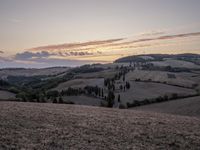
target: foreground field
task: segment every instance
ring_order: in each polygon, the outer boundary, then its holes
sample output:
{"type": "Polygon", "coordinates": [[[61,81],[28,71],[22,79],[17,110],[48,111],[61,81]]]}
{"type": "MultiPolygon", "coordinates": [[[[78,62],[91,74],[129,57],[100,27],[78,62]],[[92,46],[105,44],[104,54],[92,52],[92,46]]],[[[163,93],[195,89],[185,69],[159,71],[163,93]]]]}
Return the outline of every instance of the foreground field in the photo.
{"type": "Polygon", "coordinates": [[[134,108],[132,109],[137,110],[146,111],[166,113],[180,115],[191,116],[200,117],[200,96],[196,97],[189,98],[183,99],[182,99],[171,101],[155,104],[148,105],[134,108]]]}
{"type": "Polygon", "coordinates": [[[147,150],[156,149],[198,149],[200,146],[200,120],[196,118],[161,114],[155,113],[147,113],[138,111],[128,110],[109,109],[97,107],[89,107],[65,105],[53,104],[26,103],[4,102],[0,102],[0,149],[124,149],[149,149],[147,150]]]}

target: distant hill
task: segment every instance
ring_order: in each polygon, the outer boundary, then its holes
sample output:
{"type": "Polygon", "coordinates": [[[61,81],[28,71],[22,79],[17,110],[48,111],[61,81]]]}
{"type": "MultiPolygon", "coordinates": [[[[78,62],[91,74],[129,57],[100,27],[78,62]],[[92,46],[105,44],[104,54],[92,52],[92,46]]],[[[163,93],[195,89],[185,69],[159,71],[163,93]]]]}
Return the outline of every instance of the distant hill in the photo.
{"type": "Polygon", "coordinates": [[[53,67],[51,68],[43,68],[39,69],[31,68],[8,68],[0,69],[0,79],[5,79],[9,76],[23,76],[27,77],[36,76],[52,76],[60,74],[65,72],[69,70],[69,67],[53,67]]]}
{"type": "MultiPolygon", "coordinates": [[[[120,58],[116,60],[115,59],[115,63],[123,63],[128,62],[126,63],[133,62],[138,62],[155,61],[161,61],[168,58],[180,60],[182,60],[194,62],[197,60],[200,61],[200,55],[198,54],[194,54],[187,53],[183,54],[176,54],[172,55],[168,54],[152,54],[140,55],[136,55],[124,57],[120,58]]],[[[200,63],[200,62],[196,62],[199,63],[200,63]]]]}

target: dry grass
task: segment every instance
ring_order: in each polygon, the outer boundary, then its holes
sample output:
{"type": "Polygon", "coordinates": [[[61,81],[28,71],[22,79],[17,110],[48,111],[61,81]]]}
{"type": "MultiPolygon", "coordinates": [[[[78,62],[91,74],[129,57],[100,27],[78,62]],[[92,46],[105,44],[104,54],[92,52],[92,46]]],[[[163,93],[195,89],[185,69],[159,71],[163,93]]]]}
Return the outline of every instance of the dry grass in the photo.
{"type": "Polygon", "coordinates": [[[133,108],[135,110],[147,111],[163,113],[167,113],[171,114],[180,115],[191,116],[200,117],[200,96],[196,97],[182,99],[171,101],[165,102],[154,104],[144,106],[133,108]]]}
{"type": "Polygon", "coordinates": [[[1,69],[0,72],[0,78],[7,78],[7,76],[28,76],[26,77],[33,76],[49,75],[55,75],[65,72],[69,70],[69,68],[65,67],[53,67],[55,68],[51,68],[37,69],[1,69]]]}
{"type": "Polygon", "coordinates": [[[104,79],[102,78],[94,78],[90,79],[75,79],[65,82],[64,82],[60,84],[55,88],[51,90],[57,90],[59,91],[68,89],[69,87],[76,88],[84,88],[86,86],[94,86],[98,85],[99,87],[103,87],[104,85],[104,79]]]}
{"type": "Polygon", "coordinates": [[[159,83],[143,82],[136,82],[132,81],[131,83],[130,81],[131,86],[132,87],[128,90],[124,92],[120,92],[121,98],[122,103],[126,104],[127,102],[131,103],[135,100],[141,100],[155,98],[160,97],[158,96],[163,96],[167,95],[170,97],[171,97],[173,93],[176,93],[180,96],[184,96],[196,94],[196,91],[192,89],[185,88],[174,86],[159,83]]]}
{"type": "Polygon", "coordinates": [[[184,67],[183,68],[195,69],[199,69],[200,67],[200,66],[195,64],[191,62],[179,60],[169,59],[164,60],[166,61],[161,61],[151,62],[156,66],[170,66],[180,68],[184,67]]]}
{"type": "Polygon", "coordinates": [[[52,104],[21,103],[7,102],[0,102],[0,149],[38,149],[36,150],[52,149],[56,150],[61,149],[89,149],[93,150],[112,149],[120,150],[131,149],[146,149],[150,150],[159,149],[199,149],[200,145],[200,119],[189,117],[184,117],[154,113],[148,113],[137,111],[100,108],[96,107],[88,107],[52,104]]]}
{"type": "Polygon", "coordinates": [[[165,82],[169,84],[182,86],[187,87],[192,87],[194,84],[199,83],[200,83],[200,76],[194,73],[182,73],[184,72],[178,73],[173,73],[161,71],[148,71],[140,70],[136,70],[132,72],[130,72],[128,73],[126,79],[129,80],[134,80],[138,78],[140,78],[142,80],[147,80],[151,79],[153,81],[165,82]],[[168,78],[168,74],[174,74],[176,78],[168,78]]]}

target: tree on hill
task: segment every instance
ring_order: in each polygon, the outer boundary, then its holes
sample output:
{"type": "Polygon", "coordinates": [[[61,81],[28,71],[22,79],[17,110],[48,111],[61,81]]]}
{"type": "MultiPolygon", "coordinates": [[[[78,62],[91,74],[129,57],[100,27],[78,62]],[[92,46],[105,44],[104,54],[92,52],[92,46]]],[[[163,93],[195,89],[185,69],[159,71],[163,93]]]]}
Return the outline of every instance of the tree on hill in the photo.
{"type": "Polygon", "coordinates": [[[102,87],[102,91],[101,96],[104,97],[104,91],[102,87]]]}
{"type": "Polygon", "coordinates": [[[48,90],[47,95],[48,100],[49,98],[53,98],[58,97],[59,93],[58,91],[49,91],[48,90]]]}
{"type": "Polygon", "coordinates": [[[123,74],[123,81],[125,81],[125,74],[123,74]]]}
{"type": "Polygon", "coordinates": [[[64,102],[61,96],[60,95],[59,100],[58,102],[62,104],[64,102]]]}
{"type": "Polygon", "coordinates": [[[109,91],[108,94],[107,99],[108,103],[108,107],[113,107],[114,103],[115,96],[113,92],[111,91],[109,91]]]}
{"type": "Polygon", "coordinates": [[[57,98],[55,98],[57,97],[53,98],[53,103],[57,103],[57,98]]]}
{"type": "Polygon", "coordinates": [[[118,94],[118,103],[122,102],[121,101],[120,94],[118,94]]]}
{"type": "Polygon", "coordinates": [[[120,90],[122,91],[123,90],[123,86],[121,84],[120,86],[120,90]]]}
{"type": "Polygon", "coordinates": [[[130,89],[130,83],[128,82],[126,82],[126,88],[129,89],[130,89]]]}

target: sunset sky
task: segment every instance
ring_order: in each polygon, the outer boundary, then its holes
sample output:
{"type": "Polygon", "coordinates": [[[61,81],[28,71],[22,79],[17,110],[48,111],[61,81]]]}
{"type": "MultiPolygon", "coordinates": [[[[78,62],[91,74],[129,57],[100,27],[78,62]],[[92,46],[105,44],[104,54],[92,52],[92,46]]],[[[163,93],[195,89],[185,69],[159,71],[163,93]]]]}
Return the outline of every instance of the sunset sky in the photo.
{"type": "Polygon", "coordinates": [[[200,53],[200,0],[0,0],[0,68],[11,67],[35,67],[39,68],[43,67],[62,66],[75,66],[90,63],[106,63],[111,62],[120,57],[131,55],[157,53],[200,53]]]}

